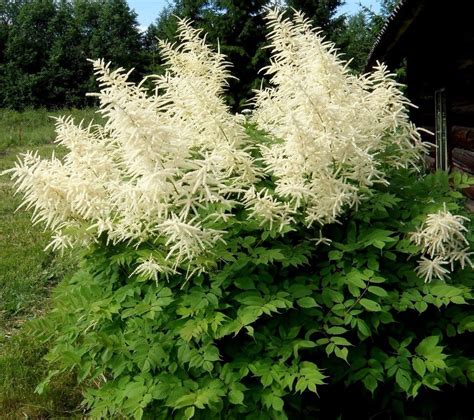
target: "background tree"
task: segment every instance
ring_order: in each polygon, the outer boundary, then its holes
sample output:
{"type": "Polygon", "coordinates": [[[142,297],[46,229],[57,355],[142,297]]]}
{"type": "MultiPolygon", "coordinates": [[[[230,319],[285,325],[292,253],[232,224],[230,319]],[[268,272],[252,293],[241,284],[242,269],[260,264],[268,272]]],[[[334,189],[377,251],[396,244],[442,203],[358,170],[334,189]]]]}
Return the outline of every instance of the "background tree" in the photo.
{"type": "Polygon", "coordinates": [[[140,57],[140,45],[141,41],[138,27],[137,14],[130,8],[125,0],[108,0],[99,2],[99,13],[96,22],[97,26],[90,32],[89,57],[92,59],[103,58],[107,61],[112,61],[115,66],[121,66],[125,68],[140,67],[141,62],[140,57]]]}
{"type": "Polygon", "coordinates": [[[389,16],[394,10],[396,6],[399,2],[399,0],[379,0],[380,6],[380,10],[378,13],[367,7],[363,7],[362,11],[366,14],[370,21],[370,25],[369,27],[371,31],[377,34],[381,31],[386,20],[389,16]]]}
{"type": "Polygon", "coordinates": [[[24,0],[0,0],[0,63],[4,62],[3,61],[3,57],[9,32],[22,4],[24,3],[24,0]]]}
{"type": "Polygon", "coordinates": [[[268,0],[216,0],[214,3],[215,13],[203,15],[209,19],[207,26],[211,31],[210,38],[215,45],[219,39],[221,51],[228,56],[229,60],[233,65],[233,71],[237,79],[230,80],[229,93],[234,108],[242,108],[252,95],[252,90],[258,87],[261,82],[260,78],[255,78],[261,68],[267,64],[268,55],[267,50],[263,48],[266,44],[265,36],[266,32],[265,27],[263,8],[269,4],[268,0]]]}
{"type": "Polygon", "coordinates": [[[207,39],[215,48],[219,48],[229,59],[233,66],[233,71],[237,79],[233,79],[230,83],[227,100],[235,110],[242,108],[251,94],[252,89],[258,86],[260,79],[255,79],[258,70],[265,65],[267,54],[262,48],[265,44],[264,13],[263,7],[270,4],[270,0],[177,0],[160,14],[155,23],[150,25],[144,38],[146,47],[151,65],[154,69],[160,71],[161,60],[157,53],[157,38],[168,40],[172,42],[176,41],[177,25],[177,17],[191,19],[197,27],[202,28],[207,34],[207,39]]]}
{"type": "MultiPolygon", "coordinates": [[[[85,96],[86,92],[95,91],[97,87],[92,74],[92,68],[87,59],[104,58],[115,67],[136,68],[131,80],[140,80],[145,73],[159,73],[163,71],[157,45],[157,38],[176,41],[177,16],[190,19],[207,33],[207,41],[227,55],[234,68],[235,79],[230,82],[227,99],[234,110],[241,110],[252,95],[252,90],[260,85],[263,76],[257,72],[268,63],[268,52],[265,48],[264,7],[275,3],[270,0],[175,0],[168,5],[143,35],[139,31],[136,13],[131,10],[126,0],[0,0],[0,106],[18,108],[45,106],[51,108],[91,105],[92,99],[85,96]]],[[[397,0],[381,0],[381,12],[376,13],[366,8],[354,16],[347,16],[337,13],[344,0],[289,0],[284,3],[289,10],[293,8],[303,11],[313,24],[323,30],[327,39],[335,42],[347,59],[353,58],[351,66],[355,72],[363,70],[367,55],[386,17],[395,6],[397,0]]]]}
{"type": "Polygon", "coordinates": [[[322,29],[325,35],[329,40],[336,41],[338,35],[344,28],[344,15],[338,15],[338,9],[346,2],[343,0],[287,0],[288,7],[301,11],[310,19],[314,27],[318,27],[322,29]]]}
{"type": "Polygon", "coordinates": [[[347,17],[344,23],[344,29],[340,34],[337,43],[344,55],[344,58],[352,60],[350,66],[354,71],[359,72],[364,70],[367,60],[368,55],[372,47],[376,37],[376,32],[372,27],[372,22],[369,16],[362,11],[361,11],[354,15],[347,17]]]}
{"type": "Polygon", "coordinates": [[[167,40],[171,42],[175,42],[178,28],[178,17],[191,19],[196,24],[203,24],[203,15],[205,12],[209,13],[209,0],[177,0],[172,4],[168,4],[160,13],[154,23],[150,24],[143,36],[142,41],[145,54],[147,58],[147,73],[162,73],[164,70],[162,66],[162,62],[158,48],[158,40],[167,40]]]}
{"type": "Polygon", "coordinates": [[[154,23],[149,26],[143,38],[143,42],[148,59],[148,73],[161,73],[165,71],[158,47],[158,39],[167,40],[173,43],[177,41],[178,18],[190,19],[196,27],[203,29],[206,34],[206,40],[227,55],[233,66],[233,72],[236,78],[231,80],[226,98],[228,103],[236,110],[240,110],[251,95],[252,88],[258,85],[260,79],[255,79],[258,70],[264,65],[266,54],[261,48],[264,44],[263,29],[263,6],[268,4],[269,0],[232,1],[206,0],[176,0],[162,11],[154,23]]]}
{"type": "Polygon", "coordinates": [[[24,1],[0,3],[0,55],[2,59],[0,63],[1,83],[0,102],[3,106],[17,109],[42,106],[50,108],[78,106],[83,106],[91,103],[91,99],[85,98],[86,93],[97,89],[92,72],[92,66],[87,60],[101,57],[112,62],[114,67],[137,68],[136,79],[143,77],[143,57],[141,53],[141,37],[135,13],[131,10],[125,0],[30,0],[24,1]]]}
{"type": "Polygon", "coordinates": [[[44,102],[40,99],[46,91],[48,84],[46,68],[53,41],[50,37],[50,27],[56,14],[56,9],[53,0],[27,2],[23,4],[13,22],[6,41],[3,70],[3,105],[19,109],[25,105],[34,106],[40,105],[44,102]]]}
{"type": "Polygon", "coordinates": [[[86,100],[84,93],[84,82],[87,78],[90,66],[81,53],[81,43],[76,42],[81,38],[80,28],[75,20],[73,4],[66,0],[60,0],[56,5],[56,12],[48,27],[48,37],[51,44],[44,67],[40,72],[45,80],[46,88],[41,98],[42,104],[51,107],[71,107],[84,105],[86,100]]]}
{"type": "Polygon", "coordinates": [[[364,72],[368,56],[374,44],[388,17],[392,13],[399,0],[379,0],[381,10],[377,12],[370,8],[366,7],[362,7],[358,13],[348,16],[344,16],[344,21],[342,27],[334,36],[336,44],[340,49],[345,59],[351,60],[350,67],[355,73],[364,72]]]}

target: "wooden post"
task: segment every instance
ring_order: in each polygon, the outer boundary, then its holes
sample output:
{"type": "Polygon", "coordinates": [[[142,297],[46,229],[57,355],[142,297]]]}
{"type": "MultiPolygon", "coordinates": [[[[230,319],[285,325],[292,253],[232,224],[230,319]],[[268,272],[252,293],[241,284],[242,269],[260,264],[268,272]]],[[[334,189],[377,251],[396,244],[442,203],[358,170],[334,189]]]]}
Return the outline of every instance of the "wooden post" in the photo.
{"type": "Polygon", "coordinates": [[[441,89],[436,91],[435,92],[435,119],[436,151],[436,169],[449,170],[447,132],[447,121],[446,98],[446,89],[441,89]]]}

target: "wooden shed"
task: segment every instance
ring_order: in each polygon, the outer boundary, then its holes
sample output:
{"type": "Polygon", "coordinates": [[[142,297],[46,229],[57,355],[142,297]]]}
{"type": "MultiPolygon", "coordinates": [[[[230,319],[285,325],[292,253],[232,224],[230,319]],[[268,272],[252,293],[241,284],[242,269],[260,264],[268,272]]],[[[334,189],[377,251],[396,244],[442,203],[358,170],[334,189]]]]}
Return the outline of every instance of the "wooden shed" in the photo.
{"type": "MultiPolygon", "coordinates": [[[[435,136],[427,136],[425,140],[434,142],[436,146],[429,161],[433,167],[461,171],[474,175],[474,0],[401,0],[387,21],[373,47],[368,59],[367,71],[378,61],[386,63],[391,70],[406,66],[406,75],[407,95],[418,108],[411,111],[414,123],[435,133],[435,136]]],[[[474,200],[474,187],[465,192],[470,198],[474,200]]]]}

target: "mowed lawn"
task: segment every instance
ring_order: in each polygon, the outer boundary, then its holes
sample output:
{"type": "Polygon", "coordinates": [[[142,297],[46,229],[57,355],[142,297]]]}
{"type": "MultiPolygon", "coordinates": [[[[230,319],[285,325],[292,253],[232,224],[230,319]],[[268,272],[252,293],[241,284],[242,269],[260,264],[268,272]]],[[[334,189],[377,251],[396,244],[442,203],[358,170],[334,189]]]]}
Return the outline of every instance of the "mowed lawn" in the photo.
{"type": "MultiPolygon", "coordinates": [[[[14,186],[8,175],[3,173],[0,177],[0,418],[38,418],[64,416],[70,414],[80,399],[77,390],[73,389],[71,378],[60,378],[41,396],[34,393],[35,386],[46,376],[47,368],[42,358],[46,350],[42,344],[38,342],[25,330],[29,320],[42,316],[48,308],[48,297],[53,286],[72,271],[76,265],[72,255],[67,253],[63,256],[43,251],[49,240],[49,233],[44,231],[43,226],[33,226],[31,222],[31,212],[20,210],[16,211],[22,200],[21,196],[14,194],[14,186]]],[[[91,108],[85,110],[67,110],[52,112],[41,110],[18,112],[7,110],[0,110],[0,173],[14,166],[18,154],[30,150],[38,150],[41,156],[48,157],[54,152],[59,158],[66,152],[54,144],[54,120],[48,117],[72,114],[77,122],[81,120],[100,119],[91,108]]]]}

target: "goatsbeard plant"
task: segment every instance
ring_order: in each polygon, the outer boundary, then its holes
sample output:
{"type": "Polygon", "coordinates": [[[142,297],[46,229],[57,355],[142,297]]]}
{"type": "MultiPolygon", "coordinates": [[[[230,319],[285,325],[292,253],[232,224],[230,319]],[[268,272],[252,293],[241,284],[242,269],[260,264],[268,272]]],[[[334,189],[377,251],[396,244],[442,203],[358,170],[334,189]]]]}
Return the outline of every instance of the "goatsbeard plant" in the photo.
{"type": "MultiPolygon", "coordinates": [[[[257,91],[248,116],[231,114],[222,97],[230,74],[224,55],[209,48],[197,30],[186,21],[179,22],[179,46],[159,43],[168,69],[164,75],[153,76],[154,92],[128,81],[128,74],[99,60],[92,62],[102,89],[97,95],[105,125],[77,125],[69,118],[57,119],[57,143],[69,150],[64,159],[43,160],[35,153],[26,153],[12,171],[19,192],[25,194],[24,207],[33,209],[35,223],[43,223],[53,231],[50,248],[78,247],[86,250],[80,272],[57,288],[54,313],[39,323],[52,345],[48,358],[62,369],[76,369],[80,381],[87,383],[86,403],[94,416],[213,417],[235,418],[240,414],[263,418],[285,418],[291,413],[310,413],[318,407],[317,400],[306,397],[324,383],[361,381],[373,393],[380,382],[395,380],[395,389],[416,397],[419,387],[436,387],[446,381],[447,356],[437,344],[443,334],[427,336],[408,355],[390,356],[384,342],[404,351],[416,335],[416,326],[404,331],[391,330],[396,313],[413,309],[423,314],[430,303],[438,307],[469,300],[469,274],[459,275],[457,285],[450,286],[451,296],[446,299],[417,277],[411,257],[422,252],[437,256],[444,239],[430,238],[432,215],[424,222],[425,215],[448,205],[452,211],[460,208],[447,186],[437,189],[429,199],[421,196],[440,180],[418,174],[426,147],[408,116],[409,103],[384,65],[368,75],[352,75],[329,42],[324,41],[298,12],[290,22],[278,11],[267,12],[272,63],[265,69],[271,86],[257,91]],[[411,300],[402,294],[412,289],[411,300]]],[[[448,215],[453,222],[442,234],[460,243],[448,259],[452,266],[426,272],[422,265],[418,272],[427,279],[442,277],[460,260],[464,268],[469,258],[464,218],[448,215]]],[[[458,319],[457,332],[466,331],[458,319]]],[[[462,363],[453,356],[450,364],[462,363]]]]}
{"type": "Polygon", "coordinates": [[[259,219],[263,226],[285,232],[298,225],[319,226],[337,221],[344,211],[359,204],[366,190],[375,184],[388,184],[386,169],[392,167],[418,169],[424,147],[418,132],[408,119],[407,102],[390,75],[381,66],[368,76],[352,76],[334,53],[333,46],[316,36],[302,16],[296,13],[294,24],[275,12],[268,14],[273,63],[266,69],[273,87],[256,92],[255,107],[249,121],[230,113],[222,96],[229,73],[225,58],[208,47],[188,22],[182,21],[179,28],[181,44],[176,48],[164,42],[160,45],[168,70],[164,76],[155,76],[155,93],[149,96],[145,88],[129,82],[121,69],[113,71],[99,59],[93,63],[101,87],[99,112],[107,119],[104,126],[78,126],[69,118],[57,119],[57,143],[69,149],[64,161],[54,158],[48,161],[32,153],[26,154],[13,172],[19,191],[25,194],[24,206],[34,208],[34,221],[44,223],[55,232],[50,247],[57,249],[79,243],[86,246],[104,234],[110,243],[126,242],[135,247],[147,241],[157,244],[154,251],[136,271],[151,278],[184,270],[189,273],[205,269],[197,257],[210,252],[218,241],[222,240],[226,224],[242,209],[248,217],[259,219]],[[269,135],[269,141],[260,145],[246,133],[245,124],[250,122],[269,135]]]}

